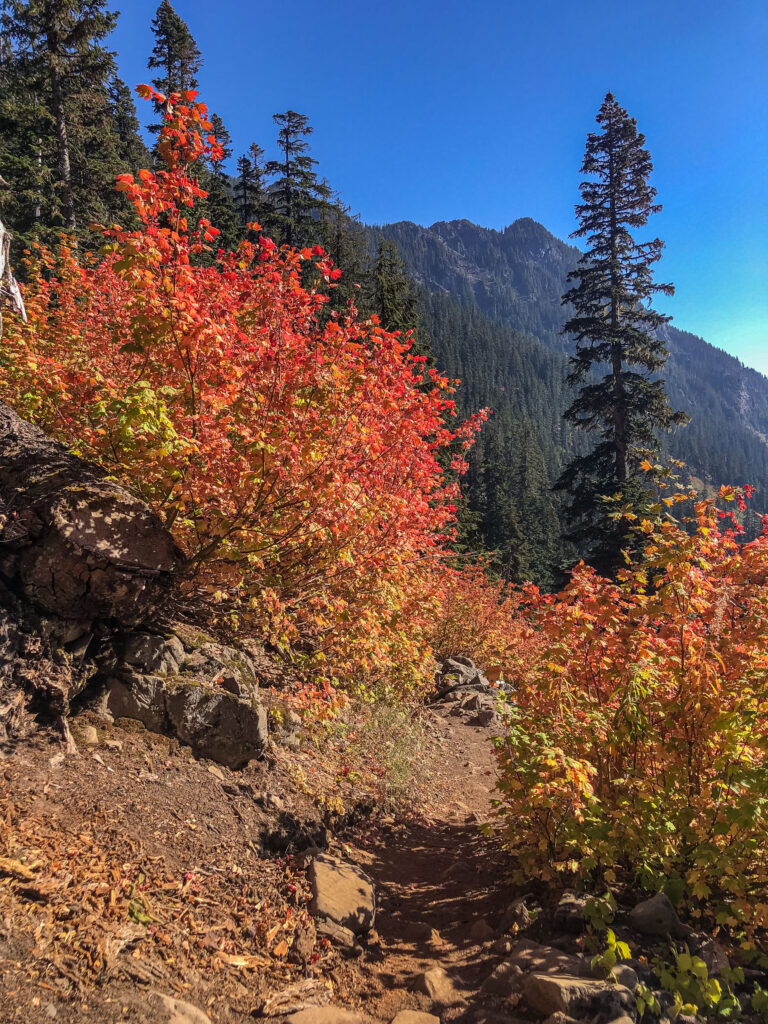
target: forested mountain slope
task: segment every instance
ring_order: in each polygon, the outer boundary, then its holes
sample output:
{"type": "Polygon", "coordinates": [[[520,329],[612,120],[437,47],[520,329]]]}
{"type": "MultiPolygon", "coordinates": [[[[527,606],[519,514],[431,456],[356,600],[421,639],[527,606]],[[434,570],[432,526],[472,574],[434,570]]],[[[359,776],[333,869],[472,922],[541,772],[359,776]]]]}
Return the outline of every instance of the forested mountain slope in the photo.
{"type": "MultiPolygon", "coordinates": [[[[564,462],[585,441],[562,423],[561,416],[570,398],[565,379],[569,340],[559,334],[566,314],[559,300],[580,253],[531,219],[522,218],[500,232],[465,221],[439,222],[426,229],[407,221],[372,229],[372,235],[393,238],[408,268],[425,293],[425,324],[438,365],[462,379],[461,405],[467,409],[489,404],[496,413],[472,462],[467,491],[469,533],[475,528],[485,546],[516,548],[545,583],[551,575],[550,567],[569,553],[554,540],[542,546],[542,522],[548,530],[558,525],[558,501],[545,484],[554,482],[564,462]],[[511,532],[504,541],[493,524],[512,516],[511,532]],[[535,485],[520,464],[523,459],[537,464],[535,485]],[[522,546],[511,539],[519,526],[526,544],[522,546]],[[500,486],[504,497],[493,498],[500,486]]],[[[691,415],[691,423],[661,440],[672,455],[685,461],[692,476],[714,485],[726,482],[756,485],[755,510],[768,508],[768,379],[695,335],[668,326],[666,335],[670,354],[665,373],[671,404],[691,415]]],[[[512,576],[526,568],[512,565],[512,576]]]]}

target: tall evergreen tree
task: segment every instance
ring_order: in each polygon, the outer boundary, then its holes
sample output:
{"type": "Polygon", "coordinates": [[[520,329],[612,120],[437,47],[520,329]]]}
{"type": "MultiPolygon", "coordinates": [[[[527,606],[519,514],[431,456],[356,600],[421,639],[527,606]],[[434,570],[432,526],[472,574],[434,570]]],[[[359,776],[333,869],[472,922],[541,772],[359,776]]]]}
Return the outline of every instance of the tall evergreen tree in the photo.
{"type": "Polygon", "coordinates": [[[395,242],[390,239],[382,239],[379,245],[376,259],[372,273],[372,285],[371,308],[378,315],[381,322],[388,330],[398,330],[404,333],[410,330],[415,330],[419,322],[419,302],[417,292],[401,258],[395,242]]]}
{"type": "Polygon", "coordinates": [[[117,15],[106,10],[106,0],[2,0],[2,73],[4,92],[0,105],[0,120],[3,130],[0,140],[0,159],[12,190],[5,202],[7,215],[24,244],[36,237],[45,239],[61,228],[83,234],[89,223],[107,218],[119,202],[114,193],[114,176],[125,167],[120,147],[139,138],[134,127],[130,139],[118,134],[112,92],[115,71],[114,54],[102,44],[115,25],[117,15]]]}
{"type": "Polygon", "coordinates": [[[275,179],[270,186],[270,212],[267,222],[268,231],[279,241],[291,245],[305,245],[315,241],[320,235],[320,212],[331,196],[330,188],[319,181],[315,169],[317,161],[309,155],[308,137],[313,131],[306,116],[290,110],[273,116],[273,121],[278,127],[278,146],[282,152],[282,159],[269,161],[266,167],[266,174],[275,179]]]}
{"type": "Polygon", "coordinates": [[[482,546],[492,554],[492,564],[501,577],[507,582],[521,583],[531,578],[532,573],[529,546],[522,530],[512,490],[512,481],[508,468],[510,456],[501,430],[492,428],[484,446],[482,470],[483,478],[484,512],[482,526],[482,546]]]}
{"type": "Polygon", "coordinates": [[[248,223],[260,222],[264,205],[264,176],[263,149],[255,143],[252,143],[247,154],[243,154],[237,161],[237,179],[235,189],[235,198],[241,227],[245,227],[248,223]]]}
{"type": "Polygon", "coordinates": [[[135,104],[130,89],[117,75],[113,75],[108,84],[108,95],[112,120],[117,137],[117,141],[119,161],[122,169],[135,173],[140,169],[145,168],[149,165],[150,155],[141,138],[140,127],[135,104]]]}
{"type": "Polygon", "coordinates": [[[667,351],[658,331],[670,318],[652,309],[650,303],[654,293],[673,294],[672,285],[654,283],[652,267],[661,257],[664,243],[659,239],[639,243],[631,232],[646,225],[651,214],[660,211],[655,189],[648,182],[653,163],[635,122],[609,92],[596,118],[601,131],[589,134],[581,172],[589,176],[580,186],[582,202],[575,207],[579,225],[573,236],[587,238],[587,248],[568,278],[574,284],[562,297],[573,311],[562,332],[575,336],[576,350],[570,361],[569,385],[580,385],[580,390],[564,417],[579,428],[598,434],[599,440],[591,452],[570,462],[557,485],[570,493],[571,537],[589,545],[590,559],[600,570],[609,572],[618,567],[629,534],[627,521],[611,518],[606,496],[641,508],[651,494],[640,470],[640,460],[659,449],[656,431],[684,421],[682,414],[673,412],[666,395],[664,381],[656,376],[666,363],[667,351]]]}
{"type": "MultiPolygon", "coordinates": [[[[197,76],[203,63],[201,52],[186,23],[175,10],[169,0],[162,0],[152,23],[155,43],[147,65],[159,73],[151,82],[164,95],[198,89],[197,76]]],[[[224,150],[223,161],[207,164],[201,163],[193,169],[201,187],[207,191],[208,197],[196,206],[195,217],[207,217],[219,230],[216,246],[229,250],[238,244],[241,234],[237,212],[226,170],[226,161],[233,155],[230,136],[220,116],[214,113],[210,115],[212,131],[224,150]]],[[[159,124],[153,124],[149,130],[159,132],[159,124]]],[[[203,262],[211,260],[211,254],[203,256],[203,262]]]]}
{"type": "Polygon", "coordinates": [[[155,40],[155,44],[148,62],[148,68],[158,70],[158,76],[152,80],[152,85],[166,96],[171,93],[197,89],[198,85],[197,75],[202,65],[201,53],[186,23],[176,12],[169,0],[162,0],[151,25],[155,40]]]}

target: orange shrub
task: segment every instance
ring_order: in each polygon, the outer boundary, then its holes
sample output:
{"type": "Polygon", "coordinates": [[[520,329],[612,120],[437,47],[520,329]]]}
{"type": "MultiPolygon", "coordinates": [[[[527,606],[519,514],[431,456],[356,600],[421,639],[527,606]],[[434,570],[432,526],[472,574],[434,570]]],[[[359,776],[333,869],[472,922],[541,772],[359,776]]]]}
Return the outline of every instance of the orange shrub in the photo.
{"type": "MultiPolygon", "coordinates": [[[[639,524],[648,541],[642,558],[613,583],[580,564],[562,594],[540,602],[530,623],[540,637],[539,653],[522,676],[509,715],[508,735],[499,744],[502,815],[509,814],[508,841],[524,865],[546,876],[571,875],[633,878],[651,890],[665,888],[673,898],[686,898],[694,914],[706,909],[720,922],[754,935],[768,926],[768,532],[741,546],[734,525],[712,501],[696,502],[694,520],[687,529],[666,511],[666,506],[687,496],[679,495],[658,506],[658,521],[639,524]]],[[[744,505],[743,496],[725,487],[719,497],[744,505]]]]}
{"type": "MultiPolygon", "coordinates": [[[[449,447],[456,470],[483,416],[452,428],[454,384],[410,352],[410,339],[382,329],[375,320],[360,322],[355,309],[323,319],[319,315],[339,274],[319,247],[297,251],[263,239],[199,264],[218,231],[203,219],[192,229],[187,221],[196,200],[205,195],[191,173],[196,161],[221,157],[204,107],[193,93],[169,97],[159,147],[167,169],[120,176],[118,183],[137,211],[138,229],[104,228],[104,249],[98,256],[82,256],[65,241],[55,253],[40,248],[32,254],[26,298],[29,324],[10,323],[0,354],[0,398],[140,493],[164,518],[187,554],[187,570],[196,587],[205,586],[247,623],[287,647],[298,644],[329,663],[328,674],[363,680],[382,673],[388,660],[401,668],[394,673],[411,684],[419,675],[424,660],[417,598],[453,529],[455,486],[447,484],[436,455],[449,447]],[[318,285],[303,287],[310,264],[318,285]]],[[[148,87],[140,88],[146,99],[165,100],[148,87]]]]}

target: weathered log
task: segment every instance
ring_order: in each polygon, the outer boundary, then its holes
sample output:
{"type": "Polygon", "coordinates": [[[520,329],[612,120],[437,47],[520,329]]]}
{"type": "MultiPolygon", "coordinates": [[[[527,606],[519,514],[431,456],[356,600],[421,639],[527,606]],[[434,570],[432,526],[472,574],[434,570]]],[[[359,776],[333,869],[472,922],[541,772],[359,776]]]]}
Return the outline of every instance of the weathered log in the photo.
{"type": "Polygon", "coordinates": [[[82,621],[111,620],[125,627],[145,621],[165,599],[183,556],[156,514],[143,502],[109,479],[98,466],[81,460],[36,427],[22,420],[14,411],[0,403],[0,574],[10,589],[42,612],[65,619],[82,621]]]}

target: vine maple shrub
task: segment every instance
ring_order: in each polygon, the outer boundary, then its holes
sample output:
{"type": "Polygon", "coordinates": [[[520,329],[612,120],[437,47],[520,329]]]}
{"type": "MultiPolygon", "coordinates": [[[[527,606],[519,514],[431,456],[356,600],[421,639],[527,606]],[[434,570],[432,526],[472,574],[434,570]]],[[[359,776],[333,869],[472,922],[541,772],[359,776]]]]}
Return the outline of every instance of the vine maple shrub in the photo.
{"type": "Polygon", "coordinates": [[[166,169],[120,175],[118,185],[135,209],[138,228],[104,227],[102,252],[82,255],[64,239],[55,252],[37,246],[29,257],[28,324],[10,324],[0,351],[0,397],[87,458],[95,460],[135,490],[159,512],[184,549],[196,588],[205,585],[236,617],[287,647],[298,644],[331,661],[329,672],[365,679],[387,662],[413,670],[402,681],[420,678],[426,653],[418,630],[431,566],[453,533],[456,485],[447,483],[436,456],[448,448],[452,470],[463,469],[463,456],[485,414],[451,428],[453,383],[410,352],[411,339],[383,329],[375,317],[362,322],[355,309],[321,315],[339,273],[320,247],[295,251],[262,237],[231,252],[211,252],[218,230],[205,219],[194,220],[194,204],[206,195],[193,174],[196,163],[222,158],[204,107],[191,92],[167,98],[143,85],[139,94],[165,108],[158,150],[166,169]]]}
{"type": "MultiPolygon", "coordinates": [[[[578,876],[604,883],[629,880],[652,891],[663,889],[675,900],[686,899],[691,914],[707,913],[751,942],[768,927],[768,516],[758,539],[741,545],[736,517],[718,507],[717,499],[697,501],[691,522],[676,522],[667,507],[692,496],[683,493],[661,499],[656,520],[646,519],[637,527],[646,540],[643,554],[612,582],[581,563],[561,594],[540,598],[531,612],[527,670],[519,678],[506,736],[498,741],[502,817],[509,814],[508,841],[524,867],[550,879],[578,876]]],[[[745,493],[722,487],[719,498],[745,507],[745,493]]]]}

